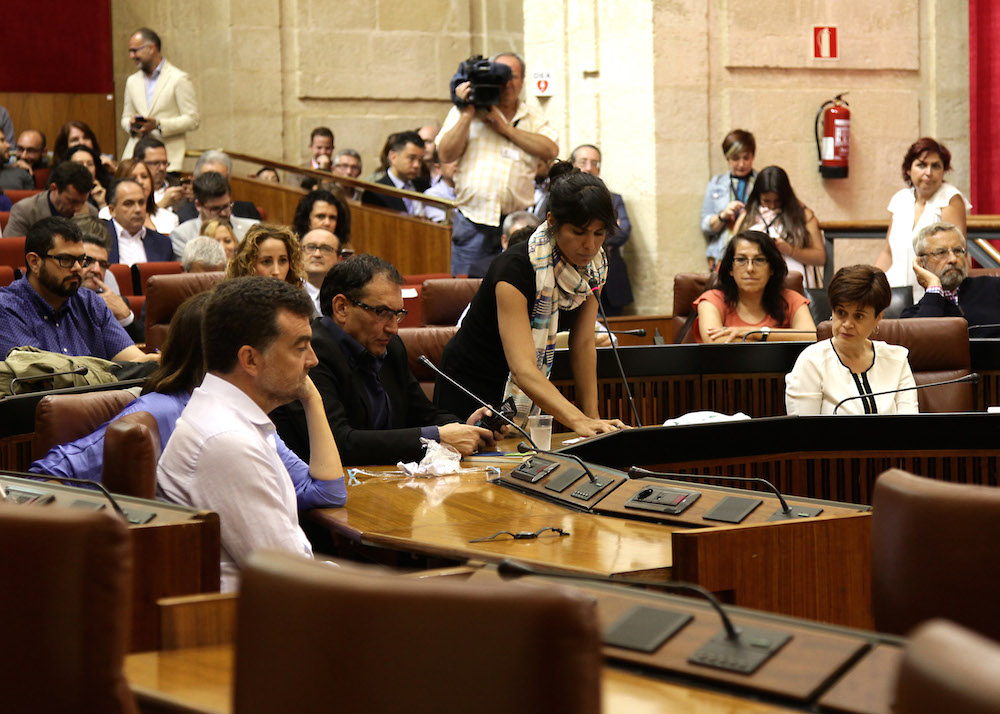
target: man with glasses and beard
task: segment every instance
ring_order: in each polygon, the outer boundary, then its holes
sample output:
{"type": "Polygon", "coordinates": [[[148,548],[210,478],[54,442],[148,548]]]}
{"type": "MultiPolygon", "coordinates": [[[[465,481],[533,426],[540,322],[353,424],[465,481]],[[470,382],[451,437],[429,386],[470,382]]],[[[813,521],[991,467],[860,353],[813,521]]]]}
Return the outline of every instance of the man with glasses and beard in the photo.
{"type": "Polygon", "coordinates": [[[158,355],[147,355],[136,346],[100,296],[89,290],[80,290],[84,270],[95,260],[87,255],[79,229],[72,221],[62,217],[49,217],[36,222],[28,231],[25,244],[25,262],[28,272],[23,278],[0,290],[0,355],[5,356],[14,347],[33,346],[46,351],[75,356],[92,356],[115,361],[158,361],[158,355]]]}
{"type": "MultiPolygon", "coordinates": [[[[319,293],[323,317],[312,322],[312,346],[319,363],[309,373],[323,399],[327,417],[345,466],[420,460],[422,453],[421,437],[451,445],[465,456],[493,443],[494,435],[489,430],[473,426],[486,410],[477,411],[462,425],[455,415],[434,407],[409,369],[406,349],[398,334],[398,323],[405,315],[401,291],[402,277],[391,264],[375,256],[362,254],[334,264],[327,274],[319,293]]],[[[302,406],[294,402],[270,414],[285,443],[303,460],[309,461],[308,429],[302,406]]]]}
{"type": "Polygon", "coordinates": [[[920,230],[914,239],[915,259],[913,269],[919,283],[926,291],[920,301],[902,312],[901,317],[963,317],[969,322],[971,338],[1000,337],[1000,328],[992,327],[973,329],[978,325],[994,325],[1000,323],[1000,278],[988,276],[969,277],[969,273],[966,239],[955,225],[945,222],[936,222],[920,230]]]}

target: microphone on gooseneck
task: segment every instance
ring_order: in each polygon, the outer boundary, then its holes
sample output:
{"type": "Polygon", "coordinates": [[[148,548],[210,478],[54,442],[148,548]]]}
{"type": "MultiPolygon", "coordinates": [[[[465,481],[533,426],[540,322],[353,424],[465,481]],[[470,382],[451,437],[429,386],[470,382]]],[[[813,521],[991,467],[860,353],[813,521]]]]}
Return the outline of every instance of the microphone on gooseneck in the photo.
{"type": "MultiPolygon", "coordinates": [[[[687,658],[688,663],[745,675],[752,674],[792,639],[792,634],[777,629],[743,626],[738,630],[714,594],[699,585],[677,581],[652,581],[626,577],[597,576],[538,568],[512,559],[506,559],[496,566],[498,574],[504,578],[528,575],[596,582],[639,586],[643,588],[661,588],[669,592],[695,595],[706,600],[721,620],[723,629],[687,658]]],[[[686,625],[690,618],[666,609],[647,607],[628,612],[617,624],[626,623],[627,629],[647,632],[661,628],[664,616],[681,615],[674,618],[675,624],[664,634],[660,644],[686,625]]],[[[625,637],[613,626],[604,632],[604,644],[650,652],[644,645],[635,643],[633,638],[625,637]]]]}
{"type": "Polygon", "coordinates": [[[484,401],[454,379],[445,373],[430,361],[425,355],[421,355],[418,360],[434,372],[445,379],[472,399],[478,404],[490,410],[492,414],[498,417],[511,426],[516,430],[534,447],[535,443],[527,432],[511,420],[498,409],[484,401]]]}
{"type": "Polygon", "coordinates": [[[646,330],[643,328],[634,328],[636,329],[624,330],[609,330],[610,334],[619,335],[645,337],[646,335],[646,330]]]}
{"type": "MultiPolygon", "coordinates": [[[[642,423],[637,410],[630,387],[627,380],[617,349],[615,341],[611,339],[611,345],[627,398],[637,427],[642,427],[642,423]]],[[[601,316],[606,326],[608,322],[599,292],[600,287],[600,283],[597,277],[591,273],[588,268],[587,278],[589,286],[597,302],[601,316]]]]}
{"type": "Polygon", "coordinates": [[[834,408],[833,414],[837,414],[838,408],[846,402],[857,399],[869,399],[878,396],[882,396],[912,390],[919,390],[934,387],[952,384],[969,383],[973,384],[978,383],[980,377],[977,372],[955,379],[906,387],[879,392],[862,394],[851,396],[841,400],[834,408]]]}
{"type": "Polygon", "coordinates": [[[763,485],[775,495],[781,506],[780,510],[773,515],[772,520],[809,517],[819,515],[823,509],[814,507],[799,506],[793,511],[775,485],[766,479],[754,477],[741,477],[735,476],[673,473],[652,471],[638,466],[631,466],[628,470],[628,478],[641,477],[649,477],[679,480],[735,481],[739,482],[758,483],[763,485]]]}
{"type": "Polygon", "coordinates": [[[607,485],[610,481],[603,483],[595,476],[585,462],[577,456],[572,454],[540,449],[532,446],[523,441],[516,446],[519,453],[527,453],[532,451],[549,455],[573,460],[580,465],[592,484],[599,485],[607,485]]]}
{"type": "Polygon", "coordinates": [[[75,369],[61,372],[47,373],[22,377],[14,378],[10,384],[10,391],[12,396],[16,394],[15,387],[24,384],[47,380],[58,376],[75,375],[84,375],[88,374],[89,370],[87,366],[81,366],[75,369]]]}
{"type": "MultiPolygon", "coordinates": [[[[781,334],[800,334],[815,335],[815,330],[811,331],[807,330],[794,330],[781,328],[780,330],[781,334]]],[[[747,333],[742,339],[741,342],[745,343],[750,335],[765,334],[765,330],[756,330],[747,333]]],[[[774,332],[768,332],[767,335],[774,334],[774,332]]],[[[767,340],[759,340],[763,342],[767,340]]]]}

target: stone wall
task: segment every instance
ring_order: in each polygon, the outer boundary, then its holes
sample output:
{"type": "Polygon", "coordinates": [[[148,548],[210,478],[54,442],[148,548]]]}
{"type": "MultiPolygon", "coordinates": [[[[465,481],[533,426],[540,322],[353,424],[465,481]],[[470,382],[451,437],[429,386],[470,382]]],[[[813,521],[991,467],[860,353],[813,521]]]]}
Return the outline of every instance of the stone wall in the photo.
{"type": "Polygon", "coordinates": [[[899,169],[906,147],[921,135],[933,135],[952,149],[954,170],[948,179],[967,193],[969,188],[968,19],[965,5],[935,0],[887,0],[875,3],[858,0],[631,0],[564,0],[546,5],[525,2],[525,45],[529,64],[544,61],[560,80],[560,95],[544,100],[563,137],[562,157],[577,143],[592,142],[604,149],[603,179],[625,198],[633,225],[632,239],[625,251],[637,293],[636,312],[667,313],[672,309],[672,277],[677,272],[705,269],[704,240],[697,225],[705,186],[710,177],[727,169],[720,142],[733,127],[751,130],[757,138],[756,169],[776,163],[787,170],[797,194],[822,220],[887,219],[887,201],[903,185],[899,169]],[[820,104],[845,91],[852,110],[850,176],[847,180],[824,180],[818,175],[813,123],[820,104]],[[811,60],[812,25],[838,25],[841,42],[841,60],[811,60]]]}
{"type": "MultiPolygon", "coordinates": [[[[210,3],[183,0],[167,3],[144,0],[113,0],[116,87],[123,87],[126,76],[136,70],[126,54],[128,37],[139,25],[153,27],[162,37],[164,55],[191,75],[200,99],[201,127],[190,135],[190,148],[224,148],[298,164],[308,159],[308,136],[313,127],[324,124],[334,129],[337,148],[354,147],[363,157],[366,177],[376,168],[378,154],[388,133],[442,121],[450,106],[446,87],[459,62],[474,53],[488,54],[510,49],[523,50],[521,0],[283,0],[216,0],[210,3]]],[[[124,146],[126,135],[120,131],[119,148],[124,146]]],[[[240,172],[254,167],[238,166],[240,172]]]]}
{"type": "Polygon", "coordinates": [[[775,163],[787,169],[798,195],[822,220],[885,219],[889,197],[902,186],[899,165],[908,143],[923,135],[933,135],[951,147],[955,169],[949,179],[966,192],[969,184],[968,19],[965,3],[906,0],[590,0],[337,0],[217,0],[213,3],[113,0],[116,87],[134,70],[125,51],[128,35],[143,23],[161,32],[166,56],[193,76],[202,106],[202,127],[191,135],[191,147],[221,147],[298,163],[306,159],[309,129],[323,123],[335,129],[337,146],[359,149],[369,176],[387,133],[442,120],[448,109],[447,82],[460,61],[474,52],[488,54],[511,48],[524,51],[528,72],[551,71],[555,96],[538,100],[559,129],[562,158],[578,143],[595,143],[604,149],[603,179],[626,200],[634,227],[626,253],[636,290],[638,313],[670,313],[673,274],[706,267],[698,218],[706,180],[726,167],[719,143],[732,127],[753,130],[758,140],[757,169],[775,163]],[[824,101],[846,90],[852,113],[850,179],[822,180],[817,171],[813,127],[816,111],[824,101]],[[811,29],[814,24],[839,26],[842,59],[828,62],[809,59],[811,29]]]}

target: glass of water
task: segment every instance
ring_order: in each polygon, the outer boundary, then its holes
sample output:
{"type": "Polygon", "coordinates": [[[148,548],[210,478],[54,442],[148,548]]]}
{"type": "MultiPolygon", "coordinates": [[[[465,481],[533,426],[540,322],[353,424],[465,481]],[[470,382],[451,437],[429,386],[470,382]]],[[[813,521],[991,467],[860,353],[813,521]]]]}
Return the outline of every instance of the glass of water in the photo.
{"type": "Polygon", "coordinates": [[[532,441],[536,444],[539,449],[547,450],[551,450],[552,424],[552,415],[538,414],[540,415],[530,416],[528,420],[529,431],[532,441]]]}

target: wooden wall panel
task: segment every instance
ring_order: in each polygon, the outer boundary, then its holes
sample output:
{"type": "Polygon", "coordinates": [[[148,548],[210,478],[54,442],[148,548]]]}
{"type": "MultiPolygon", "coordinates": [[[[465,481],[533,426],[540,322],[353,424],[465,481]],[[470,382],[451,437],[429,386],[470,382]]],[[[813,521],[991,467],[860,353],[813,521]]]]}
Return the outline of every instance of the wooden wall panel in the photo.
{"type": "MultiPolygon", "coordinates": [[[[115,113],[114,98],[112,94],[32,93],[0,92],[0,106],[6,107],[11,116],[17,134],[26,129],[38,129],[46,135],[48,141],[47,150],[51,150],[60,129],[65,122],[72,120],[84,121],[93,129],[99,141],[102,153],[118,155],[116,144],[117,117],[115,113]]],[[[16,137],[8,137],[12,150],[16,137]]]]}

